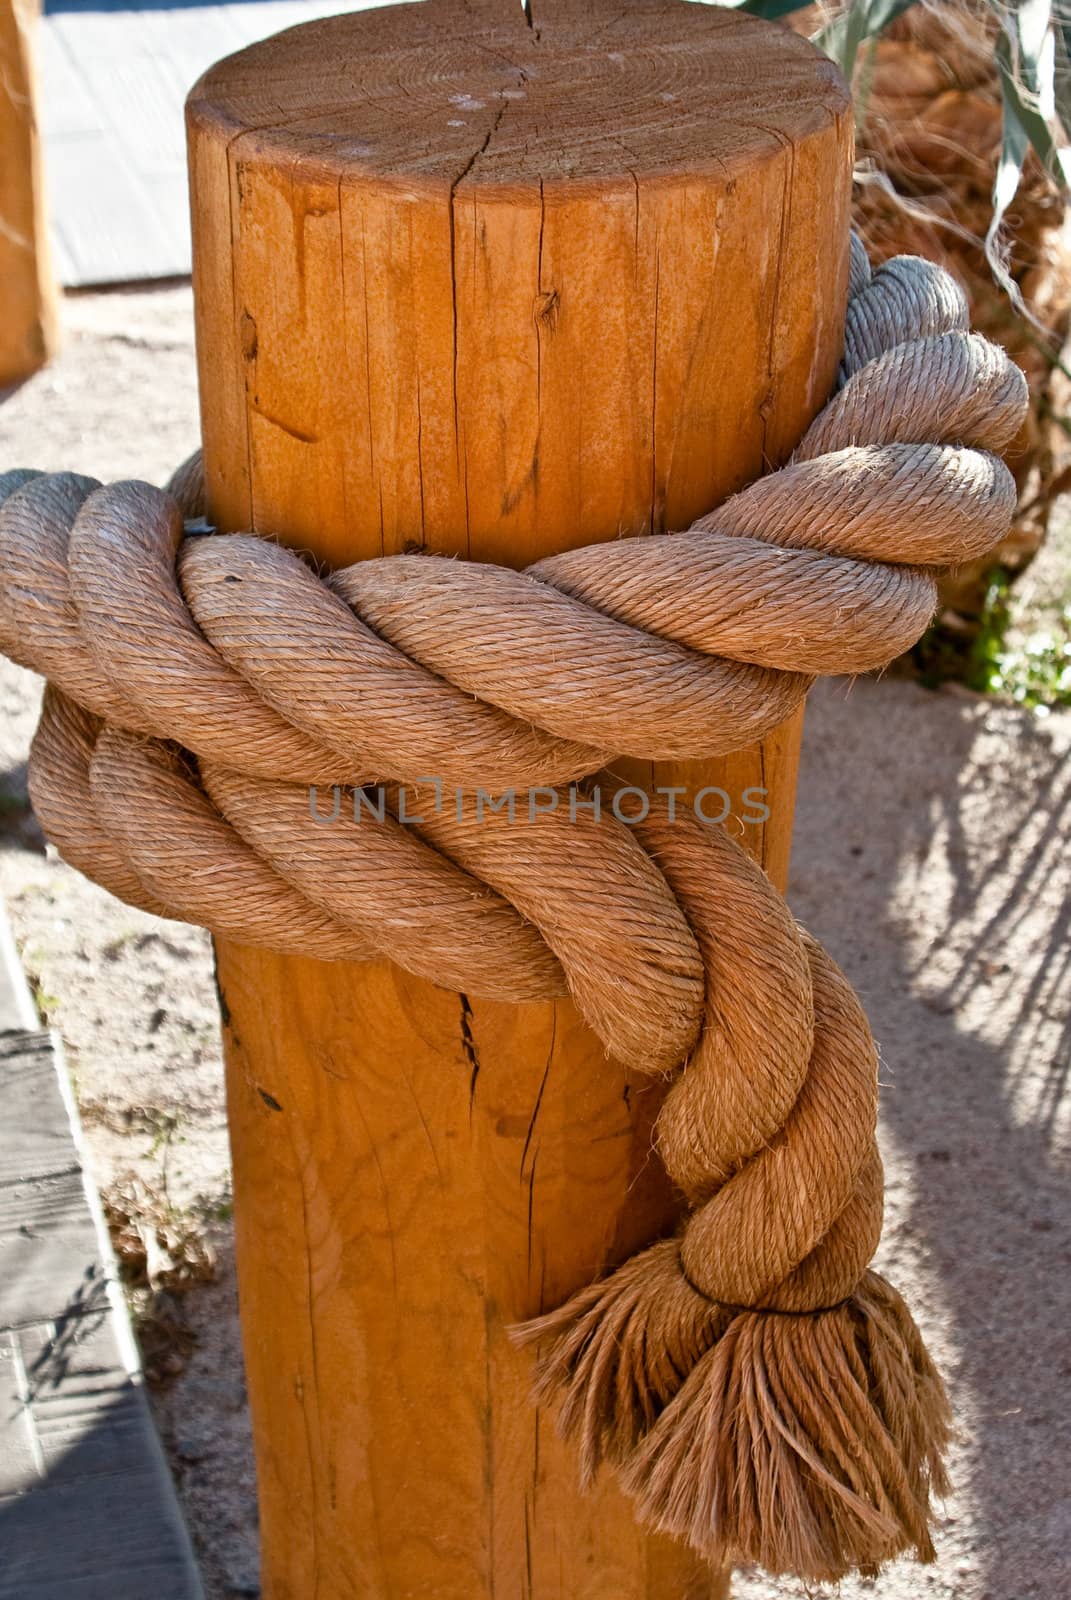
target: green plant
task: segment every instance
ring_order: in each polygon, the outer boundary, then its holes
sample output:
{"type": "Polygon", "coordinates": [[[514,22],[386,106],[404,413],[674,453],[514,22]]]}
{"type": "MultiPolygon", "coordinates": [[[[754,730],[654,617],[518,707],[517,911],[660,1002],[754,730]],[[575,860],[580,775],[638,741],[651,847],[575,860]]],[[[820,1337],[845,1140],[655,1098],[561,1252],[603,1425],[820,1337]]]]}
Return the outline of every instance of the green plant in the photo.
{"type": "Polygon", "coordinates": [[[1052,708],[1071,707],[1071,602],[1041,626],[1027,633],[1011,626],[1009,577],[998,567],[991,576],[980,626],[969,656],[966,685],[979,691],[1003,695],[1043,716],[1052,708]]]}
{"type": "Polygon", "coordinates": [[[1071,707],[1071,599],[1055,611],[1047,609],[1028,625],[1028,615],[1017,614],[1012,572],[998,565],[989,572],[983,606],[979,617],[952,630],[945,619],[938,620],[911,651],[911,663],[921,682],[931,689],[954,680],[977,692],[1000,696],[1044,717],[1053,709],[1071,707]]]}
{"type": "Polygon", "coordinates": [[[53,1020],[60,1003],[59,997],[49,992],[36,971],[26,969],[26,979],[34,1006],[43,1025],[48,1026],[53,1020]]]}
{"type": "MultiPolygon", "coordinates": [[[[957,4],[994,19],[994,58],[1000,80],[1003,109],[1002,151],[992,190],[992,214],[985,240],[986,255],[993,273],[1021,312],[1024,308],[1020,289],[1008,271],[1001,227],[1020,185],[1028,155],[1032,152],[1063,196],[1071,193],[1071,3],[1067,0],[953,0],[940,11],[953,15],[957,4]]],[[[812,38],[839,66],[850,84],[855,80],[861,49],[872,44],[908,9],[927,0],[848,0],[825,10],[826,19],[812,38]]],[[[805,9],[808,0],[726,0],[734,8],[771,21],[805,9]]],[[[865,71],[857,85],[857,99],[865,100],[865,71]]]]}

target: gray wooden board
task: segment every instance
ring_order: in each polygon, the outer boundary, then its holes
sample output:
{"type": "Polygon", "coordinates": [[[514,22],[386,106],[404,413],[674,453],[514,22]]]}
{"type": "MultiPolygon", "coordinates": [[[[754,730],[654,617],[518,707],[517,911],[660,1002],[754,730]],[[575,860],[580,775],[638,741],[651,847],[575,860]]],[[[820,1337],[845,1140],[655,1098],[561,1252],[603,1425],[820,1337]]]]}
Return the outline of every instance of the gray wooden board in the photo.
{"type": "Polygon", "coordinates": [[[105,0],[47,0],[38,41],[46,186],[56,267],[61,284],[72,287],[186,275],[191,268],[183,104],[188,89],[211,63],[255,41],[316,17],[365,8],[368,0],[250,0],[234,4],[161,4],[130,8],[105,0]]]}
{"type": "MultiPolygon", "coordinates": [[[[0,1014],[0,1600],[204,1600],[171,1478],[152,1423],[108,1244],[85,1175],[63,1085],[57,1042],[47,1033],[9,1027],[26,1008],[22,1000],[0,1014]]],[[[22,975],[5,966],[8,996],[18,995],[22,975]]]]}

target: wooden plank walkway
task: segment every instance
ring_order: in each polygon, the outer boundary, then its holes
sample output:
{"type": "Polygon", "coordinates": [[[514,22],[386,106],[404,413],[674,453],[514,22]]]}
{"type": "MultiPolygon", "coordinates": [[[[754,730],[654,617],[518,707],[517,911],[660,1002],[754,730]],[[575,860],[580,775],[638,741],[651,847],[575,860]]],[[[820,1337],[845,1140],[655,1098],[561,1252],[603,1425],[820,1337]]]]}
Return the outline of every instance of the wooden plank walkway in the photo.
{"type": "Polygon", "coordinates": [[[318,17],[361,8],[368,0],[242,0],[228,4],[198,4],[183,0],[122,5],[113,0],[45,0],[39,46],[45,173],[57,272],[62,285],[72,287],[187,275],[191,269],[183,108],[187,90],[210,64],[256,40],[318,17]]]}
{"type": "Polygon", "coordinates": [[[56,1037],[39,1029],[0,906],[0,1600],[203,1600],[203,1592],[167,1465],[150,1416],[137,1358],[96,1193],[86,1179],[77,1116],[56,1037]]]}

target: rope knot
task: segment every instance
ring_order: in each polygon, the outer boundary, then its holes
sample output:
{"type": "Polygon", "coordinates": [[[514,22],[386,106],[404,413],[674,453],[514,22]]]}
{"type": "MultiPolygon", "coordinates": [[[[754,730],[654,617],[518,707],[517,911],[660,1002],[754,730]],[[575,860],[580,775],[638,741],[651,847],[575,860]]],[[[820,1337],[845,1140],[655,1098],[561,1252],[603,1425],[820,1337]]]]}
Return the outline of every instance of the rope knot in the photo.
{"type": "Polygon", "coordinates": [[[518,1002],[570,994],[611,1055],[644,1072],[676,1075],[657,1118],[657,1149],[687,1208],[679,1230],[516,1334],[538,1348],[537,1388],[578,1443],[585,1480],[610,1461],[645,1517],[700,1549],[820,1580],[866,1571],[909,1546],[929,1557],[929,1491],[942,1488],[948,1404],[906,1306],[868,1266],[881,1233],[882,1176],[875,1138],[878,1060],[865,1016],[847,980],[725,831],[676,815],[659,795],[632,821],[568,804],[563,789],[622,755],[658,761],[710,758],[753,743],[790,715],[816,675],[884,666],[926,628],[942,569],[990,550],[1007,531],[1015,485],[1000,457],[1024,419],[1025,381],[1003,352],[968,333],[965,300],[946,273],[910,257],[872,271],[854,240],[844,355],[837,389],[787,463],[680,532],[568,550],[522,572],[427,556],[374,559],[325,575],[272,541],[185,527],[205,509],[199,458],[179,469],[168,490],[20,471],[0,477],[0,646],[49,680],[31,759],[31,795],[46,832],[66,859],[129,902],[239,940],[335,961],[389,957],[416,974],[474,995],[518,1002]],[[334,790],[329,824],[310,810],[310,785],[334,790]],[[517,826],[511,798],[525,787],[543,798],[517,826]]]}

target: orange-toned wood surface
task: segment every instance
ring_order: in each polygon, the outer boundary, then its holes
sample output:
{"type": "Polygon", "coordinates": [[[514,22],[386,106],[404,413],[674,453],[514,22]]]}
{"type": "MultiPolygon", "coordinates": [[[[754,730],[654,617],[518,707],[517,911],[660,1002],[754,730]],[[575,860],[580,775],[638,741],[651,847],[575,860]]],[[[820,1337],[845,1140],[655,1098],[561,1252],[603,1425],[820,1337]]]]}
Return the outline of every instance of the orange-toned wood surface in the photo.
{"type": "Polygon", "coordinates": [[[0,0],[0,304],[0,388],[19,381],[38,369],[55,349],[57,325],[57,293],[52,275],[43,192],[40,140],[36,117],[37,89],[33,41],[40,9],[39,0],[0,0]]]}
{"type": "MultiPolygon", "coordinates": [[[[189,115],[200,377],[210,506],[219,525],[279,536],[333,563],[414,547],[519,565],[567,545],[680,526],[789,450],[832,383],[845,295],[851,136],[845,91],[828,64],[796,37],[715,8],[658,0],[616,8],[602,0],[534,1],[529,20],[513,0],[432,1],[311,24],[219,64],[192,92],[189,115]]],[[[330,966],[221,944],[217,956],[226,1036],[242,1314],[261,1497],[264,1589],[267,1600],[491,1600],[718,1600],[726,1583],[677,1545],[641,1532],[611,1478],[581,1497],[571,1454],[528,1396],[528,1360],[511,1349],[504,1329],[564,1296],[672,1224],[676,1209],[650,1142],[661,1091],[609,1063],[568,1002],[511,1008],[444,991],[386,966],[330,966]]],[[[772,821],[744,835],[780,882],[786,878],[799,721],[725,764],[629,769],[660,781],[767,787],[772,821]]]]}

